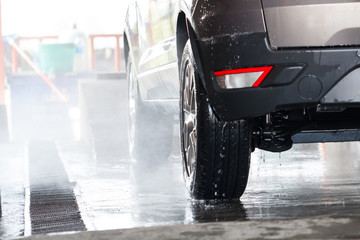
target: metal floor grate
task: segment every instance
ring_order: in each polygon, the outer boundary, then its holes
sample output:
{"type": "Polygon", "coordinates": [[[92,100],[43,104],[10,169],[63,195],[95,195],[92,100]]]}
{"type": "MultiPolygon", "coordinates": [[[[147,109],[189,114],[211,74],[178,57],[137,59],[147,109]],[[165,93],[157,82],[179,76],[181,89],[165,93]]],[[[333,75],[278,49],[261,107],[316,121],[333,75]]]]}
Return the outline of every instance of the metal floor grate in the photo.
{"type": "Polygon", "coordinates": [[[30,191],[30,208],[31,230],[31,234],[42,234],[58,232],[81,231],[87,231],[80,213],[72,186],[69,182],[67,174],[59,156],[55,143],[50,141],[31,141],[28,146],[29,173],[30,191]]]}

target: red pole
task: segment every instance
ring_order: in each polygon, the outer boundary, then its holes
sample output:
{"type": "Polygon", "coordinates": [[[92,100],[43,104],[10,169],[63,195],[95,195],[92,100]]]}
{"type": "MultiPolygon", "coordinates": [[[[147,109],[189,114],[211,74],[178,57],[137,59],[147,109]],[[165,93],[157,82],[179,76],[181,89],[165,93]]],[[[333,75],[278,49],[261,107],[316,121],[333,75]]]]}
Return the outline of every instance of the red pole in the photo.
{"type": "Polygon", "coordinates": [[[4,105],[5,103],[5,82],[4,65],[4,59],[3,42],[2,32],[1,21],[1,0],[0,1],[0,105],[4,105]]]}
{"type": "MultiPolygon", "coordinates": [[[[1,18],[1,0],[0,1],[0,143],[8,143],[9,139],[9,128],[7,114],[7,107],[5,104],[5,81],[4,64],[4,60],[3,39],[2,35],[1,18]]],[[[0,217],[1,215],[1,207],[0,209],[0,217]]]]}

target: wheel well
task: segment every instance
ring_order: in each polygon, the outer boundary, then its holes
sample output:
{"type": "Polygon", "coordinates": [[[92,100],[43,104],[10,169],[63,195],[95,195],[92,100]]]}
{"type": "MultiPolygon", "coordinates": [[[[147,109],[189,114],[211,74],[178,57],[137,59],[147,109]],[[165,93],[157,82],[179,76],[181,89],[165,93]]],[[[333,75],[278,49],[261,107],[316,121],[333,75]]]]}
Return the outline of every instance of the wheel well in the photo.
{"type": "Polygon", "coordinates": [[[182,12],[180,12],[178,16],[177,22],[176,35],[177,50],[177,54],[179,66],[180,69],[180,64],[182,56],[182,53],[186,43],[189,38],[188,33],[187,25],[186,21],[186,17],[184,13],[182,12]]]}
{"type": "Polygon", "coordinates": [[[130,48],[129,50],[129,45],[127,37],[127,36],[124,32],[123,36],[124,46],[124,54],[126,66],[127,66],[127,64],[130,48]]]}

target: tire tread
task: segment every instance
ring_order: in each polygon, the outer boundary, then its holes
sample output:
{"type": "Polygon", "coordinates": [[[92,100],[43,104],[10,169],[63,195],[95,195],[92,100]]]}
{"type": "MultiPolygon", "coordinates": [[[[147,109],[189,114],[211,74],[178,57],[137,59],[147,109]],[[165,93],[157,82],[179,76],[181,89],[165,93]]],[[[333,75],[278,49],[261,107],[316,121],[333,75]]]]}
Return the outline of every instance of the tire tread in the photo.
{"type": "MultiPolygon", "coordinates": [[[[197,154],[194,173],[192,177],[190,188],[190,194],[196,199],[203,199],[207,200],[220,199],[239,199],[245,190],[248,178],[250,161],[251,137],[250,133],[251,126],[250,121],[246,120],[232,121],[220,121],[210,106],[206,91],[203,86],[197,74],[195,85],[196,89],[195,93],[197,106],[197,154]]],[[[195,65],[195,61],[191,49],[189,41],[185,46],[182,59],[181,66],[185,66],[187,60],[195,65]]],[[[181,149],[183,159],[185,157],[183,145],[181,149]]],[[[180,109],[182,109],[182,97],[180,99],[180,109]]],[[[182,96],[183,86],[181,85],[180,95],[182,96]]],[[[181,113],[179,118],[182,119],[181,113]]],[[[184,169],[184,176],[186,175],[184,169]]]]}

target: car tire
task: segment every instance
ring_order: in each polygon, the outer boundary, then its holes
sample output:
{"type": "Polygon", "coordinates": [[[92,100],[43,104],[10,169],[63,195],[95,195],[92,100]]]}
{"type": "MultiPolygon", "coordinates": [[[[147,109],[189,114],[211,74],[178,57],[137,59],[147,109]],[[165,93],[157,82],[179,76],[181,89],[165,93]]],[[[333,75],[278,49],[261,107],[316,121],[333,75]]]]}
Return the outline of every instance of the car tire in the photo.
{"type": "Polygon", "coordinates": [[[166,161],[170,155],[171,151],[173,133],[174,115],[170,114],[165,114],[155,108],[148,105],[141,100],[139,90],[136,71],[133,64],[132,58],[129,56],[127,63],[128,98],[128,122],[129,150],[130,156],[143,164],[147,163],[151,164],[166,161]]]}
{"type": "Polygon", "coordinates": [[[219,120],[213,111],[209,103],[208,97],[199,77],[190,42],[188,41],[183,51],[180,70],[180,138],[184,177],[191,196],[196,199],[212,200],[221,199],[238,199],[244,193],[247,183],[249,171],[251,151],[251,125],[249,120],[232,121],[228,122],[219,120]]]}

